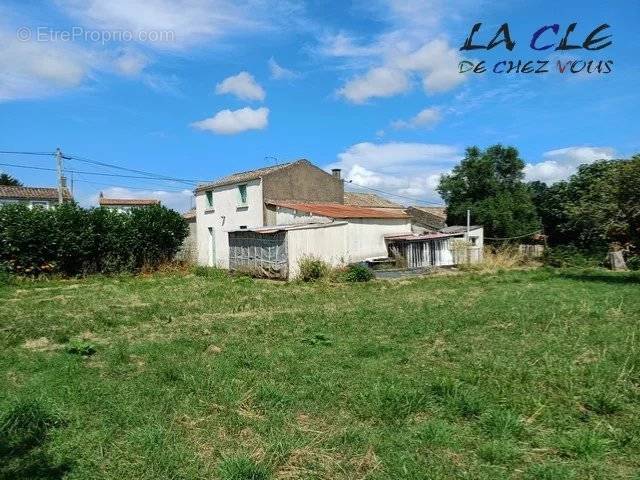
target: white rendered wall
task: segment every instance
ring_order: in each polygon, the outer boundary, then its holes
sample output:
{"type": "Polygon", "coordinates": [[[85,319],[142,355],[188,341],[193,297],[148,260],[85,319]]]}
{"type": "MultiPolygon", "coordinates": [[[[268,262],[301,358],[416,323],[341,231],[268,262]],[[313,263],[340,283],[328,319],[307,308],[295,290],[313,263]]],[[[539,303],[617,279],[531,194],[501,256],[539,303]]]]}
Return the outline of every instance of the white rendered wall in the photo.
{"type": "Polygon", "coordinates": [[[238,184],[213,188],[213,208],[208,208],[205,191],[197,192],[195,199],[196,207],[198,255],[198,265],[210,265],[209,227],[213,227],[215,240],[215,266],[228,269],[229,263],[229,251],[228,232],[244,226],[251,228],[263,226],[263,208],[264,208],[261,184],[261,180],[255,180],[247,183],[247,207],[238,207],[238,184]]]}
{"type": "Polygon", "coordinates": [[[373,257],[387,257],[387,251],[385,235],[412,233],[409,219],[351,219],[343,221],[339,221],[318,227],[312,227],[287,231],[287,240],[289,263],[289,278],[295,278],[299,272],[299,261],[305,257],[312,257],[320,259],[334,267],[342,266],[373,257]]]}
{"type": "Polygon", "coordinates": [[[349,263],[354,263],[372,257],[386,257],[388,253],[384,235],[405,234],[411,234],[411,224],[409,219],[350,219],[348,225],[347,244],[347,248],[349,255],[349,263]]]}

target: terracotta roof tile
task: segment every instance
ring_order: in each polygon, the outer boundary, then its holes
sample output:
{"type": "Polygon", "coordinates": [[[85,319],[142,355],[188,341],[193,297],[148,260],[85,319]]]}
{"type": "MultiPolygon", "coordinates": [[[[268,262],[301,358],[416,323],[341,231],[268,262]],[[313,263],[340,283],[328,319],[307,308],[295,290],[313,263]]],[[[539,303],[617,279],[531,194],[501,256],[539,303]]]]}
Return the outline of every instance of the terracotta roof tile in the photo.
{"type": "Polygon", "coordinates": [[[345,205],[336,203],[307,203],[291,201],[271,201],[270,203],[274,205],[317,215],[336,219],[359,218],[386,218],[409,219],[410,217],[403,212],[398,211],[394,209],[378,209],[345,205]]]}
{"type": "MultiPolygon", "coordinates": [[[[0,186],[0,198],[11,199],[22,199],[45,200],[57,201],[58,197],[58,192],[57,188],[39,187],[0,186]]],[[[72,198],[72,197],[68,189],[63,189],[63,197],[66,201],[72,198]]]]}
{"type": "Polygon", "coordinates": [[[160,204],[160,200],[154,199],[117,199],[105,198],[103,197],[99,199],[99,204],[102,206],[143,206],[156,205],[160,204]]]}

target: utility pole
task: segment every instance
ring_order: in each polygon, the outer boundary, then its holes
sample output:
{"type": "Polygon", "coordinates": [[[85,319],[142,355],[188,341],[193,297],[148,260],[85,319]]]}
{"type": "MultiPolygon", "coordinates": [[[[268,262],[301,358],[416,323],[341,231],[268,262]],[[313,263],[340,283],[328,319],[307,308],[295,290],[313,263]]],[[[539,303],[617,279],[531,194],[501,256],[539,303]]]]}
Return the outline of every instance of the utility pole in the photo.
{"type": "Polygon", "coordinates": [[[63,187],[64,189],[62,171],[63,173],[63,156],[60,148],[57,148],[56,151],[57,170],[58,182],[58,203],[61,205],[63,202],[63,187]]]}
{"type": "Polygon", "coordinates": [[[471,220],[471,214],[470,209],[467,209],[467,227],[466,229],[467,233],[467,237],[468,239],[470,232],[471,220]]]}

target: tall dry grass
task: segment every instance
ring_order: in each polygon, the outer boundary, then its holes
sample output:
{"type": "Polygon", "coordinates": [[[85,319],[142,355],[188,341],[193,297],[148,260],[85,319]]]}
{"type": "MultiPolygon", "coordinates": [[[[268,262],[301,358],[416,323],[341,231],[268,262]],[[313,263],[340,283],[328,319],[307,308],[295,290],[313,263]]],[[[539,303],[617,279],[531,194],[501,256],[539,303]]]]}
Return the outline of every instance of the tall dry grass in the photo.
{"type": "Polygon", "coordinates": [[[505,245],[503,246],[485,246],[483,253],[483,262],[474,264],[462,264],[457,266],[462,270],[489,272],[501,270],[532,268],[542,266],[541,260],[529,257],[521,253],[517,245],[505,245]]]}

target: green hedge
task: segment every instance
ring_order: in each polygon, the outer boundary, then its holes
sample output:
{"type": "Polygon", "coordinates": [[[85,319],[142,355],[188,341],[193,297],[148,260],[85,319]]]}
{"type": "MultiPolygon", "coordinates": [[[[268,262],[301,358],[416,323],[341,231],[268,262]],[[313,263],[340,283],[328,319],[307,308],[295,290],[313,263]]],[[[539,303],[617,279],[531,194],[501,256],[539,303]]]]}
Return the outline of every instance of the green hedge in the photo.
{"type": "Polygon", "coordinates": [[[22,204],[11,204],[0,207],[0,264],[4,264],[9,272],[22,275],[59,274],[72,276],[93,273],[135,272],[143,268],[154,268],[164,262],[172,260],[188,233],[188,226],[179,213],[161,206],[153,206],[132,210],[127,213],[119,213],[104,208],[84,209],[72,202],[53,209],[29,208],[22,204]]]}

